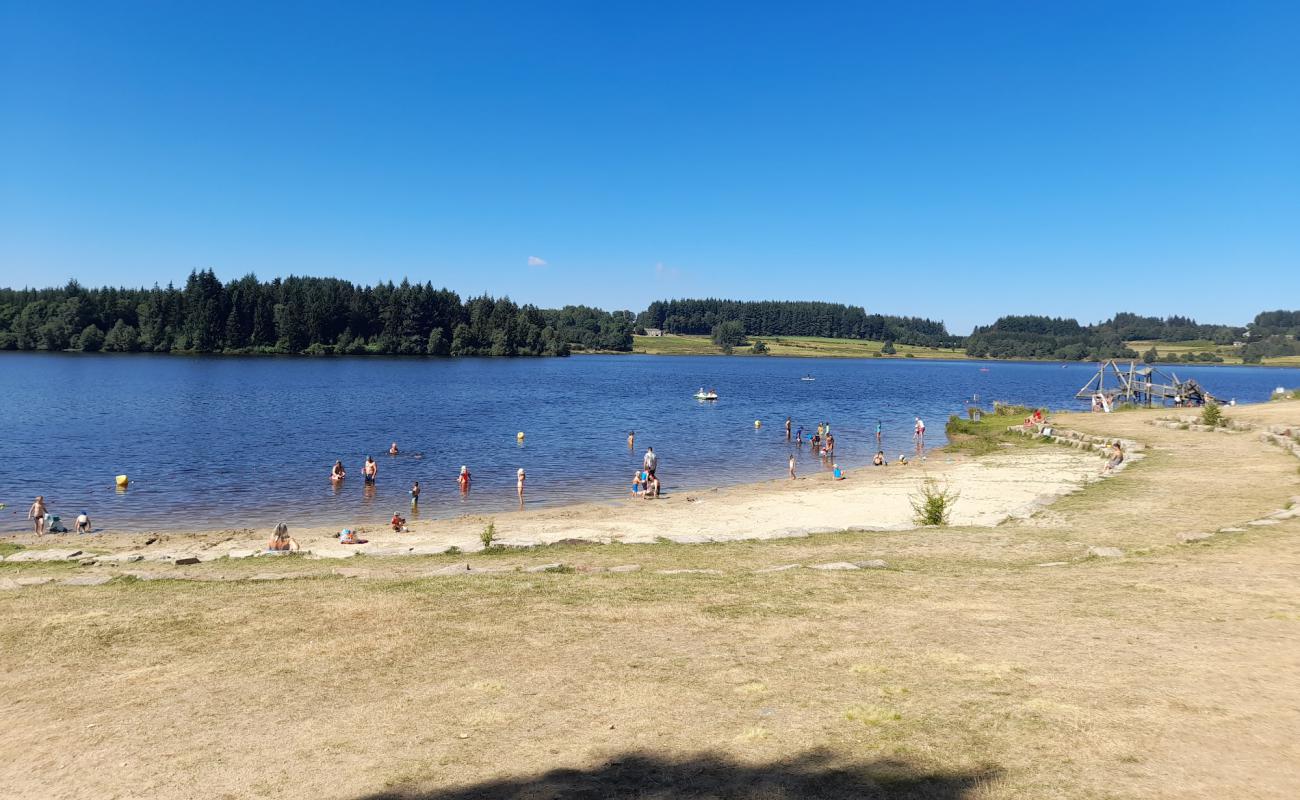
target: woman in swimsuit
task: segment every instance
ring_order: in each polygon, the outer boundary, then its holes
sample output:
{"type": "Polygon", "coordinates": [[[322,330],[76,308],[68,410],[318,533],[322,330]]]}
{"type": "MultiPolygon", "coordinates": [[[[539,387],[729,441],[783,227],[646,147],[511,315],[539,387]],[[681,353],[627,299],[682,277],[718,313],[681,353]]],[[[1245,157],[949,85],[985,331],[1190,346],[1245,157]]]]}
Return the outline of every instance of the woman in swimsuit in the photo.
{"type": "Polygon", "coordinates": [[[331,471],[331,480],[336,481],[342,480],[346,475],[342,462],[337,460],[331,471]]]}
{"type": "Polygon", "coordinates": [[[283,523],[279,523],[275,528],[272,537],[267,546],[267,552],[286,552],[297,551],[301,548],[294,538],[289,537],[287,524],[283,523]]]}
{"type": "Polygon", "coordinates": [[[471,475],[466,466],[463,465],[457,480],[461,494],[468,494],[471,482],[471,475]]]}

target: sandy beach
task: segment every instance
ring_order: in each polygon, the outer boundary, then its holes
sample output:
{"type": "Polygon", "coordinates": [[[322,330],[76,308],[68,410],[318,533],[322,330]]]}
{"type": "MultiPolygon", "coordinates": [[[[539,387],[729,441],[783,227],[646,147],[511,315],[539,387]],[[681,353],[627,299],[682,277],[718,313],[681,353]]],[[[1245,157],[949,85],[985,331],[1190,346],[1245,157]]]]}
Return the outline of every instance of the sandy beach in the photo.
{"type": "MultiPolygon", "coordinates": [[[[925,462],[850,470],[838,482],[825,470],[795,480],[779,479],[732,487],[676,491],[651,501],[632,497],[613,503],[593,503],[426,521],[411,520],[407,532],[393,532],[389,526],[351,526],[345,519],[332,526],[298,527],[288,518],[291,534],[311,558],[345,558],[357,555],[438,554],[454,547],[465,553],[482,549],[480,533],[489,522],[495,525],[498,545],[522,548],[568,540],[631,544],[660,542],[695,543],[795,537],[831,531],[897,531],[916,527],[911,501],[928,478],[961,494],[950,524],[975,527],[993,527],[1008,519],[1025,517],[1098,479],[1102,458],[1094,452],[1062,447],[1014,448],[980,457],[934,451],[925,462]],[[353,527],[369,543],[351,546],[338,544],[337,535],[342,527],[353,527]]],[[[140,534],[14,536],[9,541],[46,547],[75,546],[94,553],[140,554],[147,560],[164,561],[193,556],[203,560],[258,555],[265,546],[270,530],[231,529],[214,531],[166,530],[140,534]]]]}

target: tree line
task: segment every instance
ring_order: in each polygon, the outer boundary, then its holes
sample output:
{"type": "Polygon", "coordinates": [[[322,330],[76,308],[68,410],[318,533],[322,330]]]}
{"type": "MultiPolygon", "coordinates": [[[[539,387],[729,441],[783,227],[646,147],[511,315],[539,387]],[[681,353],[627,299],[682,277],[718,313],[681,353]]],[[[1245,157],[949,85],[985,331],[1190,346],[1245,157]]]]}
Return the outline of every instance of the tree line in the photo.
{"type": "MultiPolygon", "coordinates": [[[[1246,327],[1200,324],[1188,317],[1144,317],[1124,311],[1101,323],[1085,326],[1073,319],[1031,315],[1003,317],[963,338],[949,333],[942,321],[867,313],[862,306],[806,301],[732,301],[713,298],[657,300],[639,314],[574,305],[548,310],[486,295],[464,299],[451,290],[408,281],[362,286],[340,279],[291,276],[263,282],[252,274],[224,284],[209,270],[191,272],[183,287],[86,288],[73,281],[57,289],[0,289],[0,350],[222,353],[354,354],[458,356],[562,356],[576,350],[629,352],[635,334],[654,327],[667,333],[708,335],[728,353],[748,337],[811,336],[885,341],[889,353],[895,344],[964,349],[972,357],[1084,360],[1140,357],[1124,342],[1206,340],[1219,344],[1242,343],[1241,354],[1248,363],[1268,357],[1300,354],[1300,311],[1263,311],[1246,327]]],[[[1159,357],[1152,347],[1143,356],[1159,357]]]]}
{"type": "Polygon", "coordinates": [[[836,338],[880,340],[921,346],[942,347],[958,346],[961,337],[951,336],[943,323],[927,319],[869,314],[860,306],[808,301],[735,301],[710,298],[654,301],[638,318],[638,327],[659,329],[667,333],[711,335],[724,323],[739,323],[746,336],[812,336],[836,338]]]}
{"type": "Polygon", "coordinates": [[[1241,351],[1244,363],[1259,363],[1264,357],[1272,357],[1300,355],[1300,311],[1277,310],[1259,313],[1247,327],[1244,337],[1246,341],[1241,351]]]}
{"type": "Polygon", "coordinates": [[[610,313],[578,305],[548,311],[485,295],[462,300],[455,292],[409,281],[363,286],[335,278],[291,277],[264,282],[251,275],[224,284],[209,270],[192,272],[182,289],[171,285],[149,289],[85,288],[74,281],[59,289],[0,289],[0,350],[66,350],[136,352],[539,356],[565,356],[573,349],[631,350],[634,315],[630,312],[610,313]]]}

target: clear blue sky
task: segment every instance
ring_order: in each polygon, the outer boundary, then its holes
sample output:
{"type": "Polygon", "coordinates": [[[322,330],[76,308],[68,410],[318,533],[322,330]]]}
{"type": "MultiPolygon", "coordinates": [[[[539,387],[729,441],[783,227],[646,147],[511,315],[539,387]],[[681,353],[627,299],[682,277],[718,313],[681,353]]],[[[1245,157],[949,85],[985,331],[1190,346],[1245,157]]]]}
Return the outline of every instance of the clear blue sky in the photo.
{"type": "Polygon", "coordinates": [[[312,273],[368,282],[408,277],[472,294],[484,291],[546,306],[574,302],[637,310],[665,296],[822,299],[944,319],[957,333],[1004,313],[1046,313],[1096,321],[1120,309],[1242,324],[1265,307],[1300,307],[1300,2],[1116,2],[788,3],[236,3],[71,3],[0,0],[0,285],[161,284],[209,266],[222,278],[312,273]]]}

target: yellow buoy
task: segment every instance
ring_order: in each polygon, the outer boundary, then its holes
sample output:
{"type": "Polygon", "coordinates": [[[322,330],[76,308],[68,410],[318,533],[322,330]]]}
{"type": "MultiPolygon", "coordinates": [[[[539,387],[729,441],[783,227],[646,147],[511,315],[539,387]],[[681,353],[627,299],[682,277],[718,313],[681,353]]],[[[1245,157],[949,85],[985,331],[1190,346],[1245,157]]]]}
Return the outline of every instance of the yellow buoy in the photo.
{"type": "Polygon", "coordinates": [[[525,433],[521,431],[517,433],[517,440],[521,440],[525,438],[525,433]]]}
{"type": "Polygon", "coordinates": [[[760,428],[761,426],[761,421],[759,420],[755,420],[754,423],[754,427],[756,428],[760,428]]]}
{"type": "Polygon", "coordinates": [[[124,488],[129,484],[129,479],[127,475],[123,474],[115,477],[116,486],[124,488]]]}

